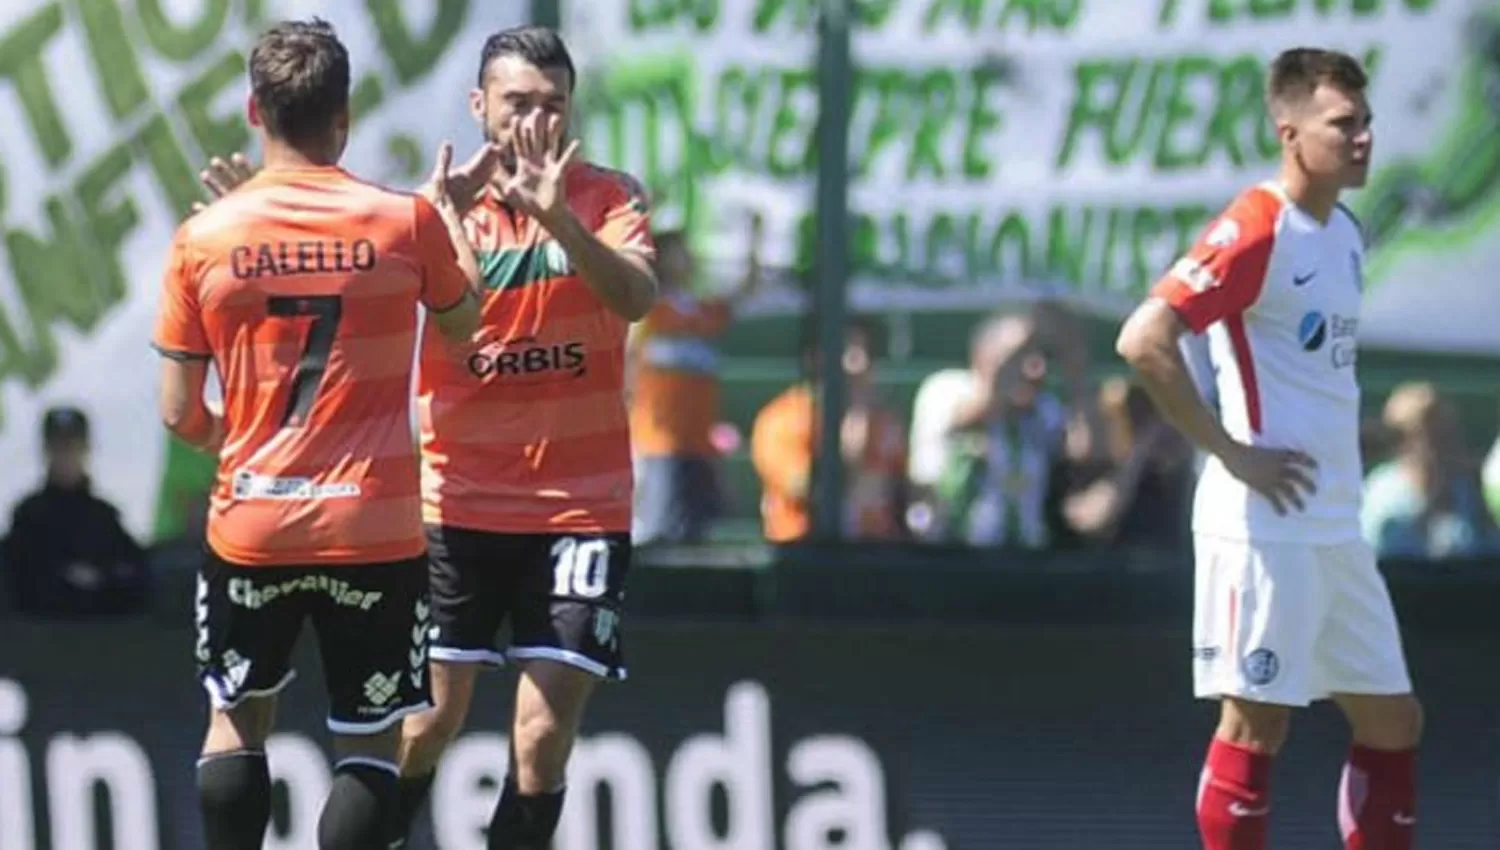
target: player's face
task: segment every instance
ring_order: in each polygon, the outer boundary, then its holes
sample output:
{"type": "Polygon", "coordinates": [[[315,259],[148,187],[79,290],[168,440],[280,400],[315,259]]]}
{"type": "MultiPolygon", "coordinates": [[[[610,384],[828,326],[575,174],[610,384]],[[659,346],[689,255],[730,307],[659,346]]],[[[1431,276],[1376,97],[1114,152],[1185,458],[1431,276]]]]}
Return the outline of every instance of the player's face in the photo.
{"type": "Polygon", "coordinates": [[[49,477],[59,485],[70,487],[79,483],[86,475],[89,455],[88,444],[83,440],[66,439],[53,441],[45,447],[49,477]]]}
{"type": "Polygon", "coordinates": [[[1285,139],[1310,177],[1345,188],[1359,188],[1367,181],[1373,147],[1372,116],[1368,102],[1362,93],[1346,91],[1335,86],[1319,85],[1310,100],[1283,130],[1285,139]]]}
{"type": "Polygon", "coordinates": [[[842,364],[846,375],[853,379],[862,379],[868,377],[871,371],[872,361],[869,345],[869,341],[862,330],[852,329],[846,333],[845,347],[842,358],[842,364]]]}
{"type": "Polygon", "coordinates": [[[566,68],[539,68],[519,56],[503,55],[494,59],[487,70],[484,87],[471,92],[471,109],[481,124],[486,140],[500,145],[506,152],[507,166],[514,163],[512,145],[519,122],[539,112],[543,121],[557,115],[561,120],[560,134],[566,138],[571,96],[571,81],[566,68]]]}

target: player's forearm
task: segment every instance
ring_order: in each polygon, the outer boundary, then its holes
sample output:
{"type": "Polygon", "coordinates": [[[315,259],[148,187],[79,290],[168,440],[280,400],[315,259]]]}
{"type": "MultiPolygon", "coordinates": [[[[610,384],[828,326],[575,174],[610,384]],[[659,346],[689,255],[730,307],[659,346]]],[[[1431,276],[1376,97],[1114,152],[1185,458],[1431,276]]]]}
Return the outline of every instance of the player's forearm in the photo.
{"type": "Polygon", "coordinates": [[[1215,455],[1223,454],[1233,442],[1212,410],[1206,406],[1198,392],[1175,340],[1171,341],[1158,340],[1146,346],[1122,354],[1134,370],[1141,384],[1156,405],[1164,419],[1201,449],[1215,455]]]}
{"type": "Polygon", "coordinates": [[[657,291],[657,280],[647,269],[600,240],[572,212],[567,212],[556,221],[547,223],[547,229],[567,253],[578,274],[595,294],[609,309],[628,321],[639,321],[649,312],[655,302],[657,291]]]}
{"type": "MultiPolygon", "coordinates": [[[[463,213],[456,210],[447,203],[433,203],[432,207],[443,225],[455,252],[458,265],[468,281],[471,291],[478,293],[482,290],[481,274],[476,254],[467,236],[463,223],[463,213]]],[[[429,190],[424,185],[419,194],[429,190]]]]}
{"type": "Polygon", "coordinates": [[[224,425],[222,417],[216,415],[200,404],[191,406],[177,415],[164,417],[165,423],[169,430],[182,441],[199,450],[208,453],[216,453],[222,445],[224,434],[224,425]]]}

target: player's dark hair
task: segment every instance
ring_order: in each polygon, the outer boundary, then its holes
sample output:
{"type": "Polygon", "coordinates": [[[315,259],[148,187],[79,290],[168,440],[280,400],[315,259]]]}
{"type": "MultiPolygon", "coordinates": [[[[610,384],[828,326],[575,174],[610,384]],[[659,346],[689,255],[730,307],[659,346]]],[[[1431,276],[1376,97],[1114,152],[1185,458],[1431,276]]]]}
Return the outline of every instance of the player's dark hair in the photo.
{"type": "Polygon", "coordinates": [[[477,77],[477,86],[483,89],[488,70],[495,59],[504,56],[515,56],[540,69],[562,69],[567,72],[569,91],[574,88],[577,76],[576,69],[570,54],[560,34],[552,28],[542,26],[526,25],[502,30],[490,36],[483,46],[477,77]]]}
{"type": "Polygon", "coordinates": [[[1368,77],[1360,62],[1346,53],[1318,48],[1293,48],[1283,52],[1273,60],[1268,75],[1266,97],[1271,106],[1298,104],[1310,99],[1319,85],[1328,85],[1349,93],[1363,93],[1368,86],[1368,77]]]}
{"type": "Polygon", "coordinates": [[[314,17],[305,21],[283,21],[272,26],[261,35],[251,52],[248,64],[251,90],[265,128],[270,135],[293,144],[313,143],[324,139],[332,128],[335,116],[348,111],[351,77],[349,54],[330,24],[322,19],[314,17]]]}

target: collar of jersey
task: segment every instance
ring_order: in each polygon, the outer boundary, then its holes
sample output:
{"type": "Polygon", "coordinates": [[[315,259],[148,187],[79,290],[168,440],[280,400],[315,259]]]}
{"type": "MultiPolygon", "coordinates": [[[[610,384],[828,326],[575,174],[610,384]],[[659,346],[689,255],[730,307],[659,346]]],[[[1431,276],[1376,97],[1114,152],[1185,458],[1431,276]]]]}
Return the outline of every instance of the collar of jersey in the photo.
{"type": "Polygon", "coordinates": [[[255,179],[273,180],[301,179],[310,178],[345,178],[351,176],[340,165],[316,166],[308,166],[281,166],[263,169],[255,175],[255,179]]]}

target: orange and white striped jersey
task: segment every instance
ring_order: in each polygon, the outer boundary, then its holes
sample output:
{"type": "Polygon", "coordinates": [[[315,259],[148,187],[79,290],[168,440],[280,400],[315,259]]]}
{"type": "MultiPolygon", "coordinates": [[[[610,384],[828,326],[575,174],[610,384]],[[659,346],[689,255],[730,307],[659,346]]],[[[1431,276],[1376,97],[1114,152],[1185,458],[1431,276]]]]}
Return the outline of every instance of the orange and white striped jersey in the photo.
{"type": "MultiPolygon", "coordinates": [[[[424,334],[418,400],[423,466],[423,514],[426,522],[500,533],[629,532],[633,484],[629,432],[624,398],[626,321],[603,305],[577,273],[564,250],[538,224],[489,195],[468,214],[465,224],[484,278],[481,343],[464,361],[453,361],[444,342],[430,332],[424,334]]],[[[622,173],[578,163],[565,176],[566,197],[573,212],[608,246],[654,258],[647,206],[639,186],[622,173]]]]}
{"type": "Polygon", "coordinates": [[[411,433],[410,394],[419,302],[439,312],[459,304],[469,286],[445,227],[428,201],[364,183],[337,167],[266,170],[179,228],[166,272],[153,345],[166,357],[213,360],[223,385],[225,431],[207,528],[210,547],[226,561],[251,566],[388,562],[418,556],[426,549],[420,520],[418,460],[411,433]]]}

